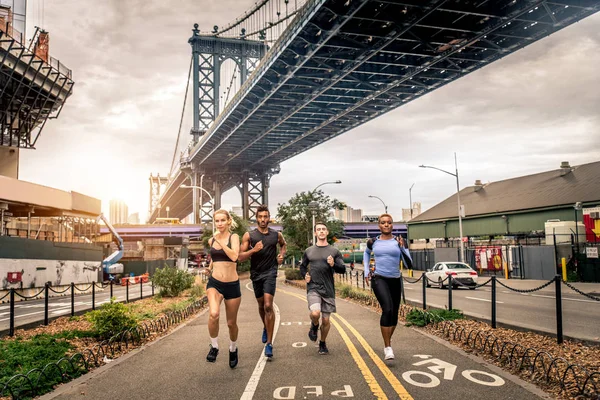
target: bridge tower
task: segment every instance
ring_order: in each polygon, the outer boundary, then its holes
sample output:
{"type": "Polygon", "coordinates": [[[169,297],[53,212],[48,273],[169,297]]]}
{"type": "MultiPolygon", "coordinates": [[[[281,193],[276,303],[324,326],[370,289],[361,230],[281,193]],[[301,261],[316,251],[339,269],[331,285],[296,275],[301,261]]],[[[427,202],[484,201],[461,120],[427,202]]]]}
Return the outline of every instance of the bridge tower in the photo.
{"type": "MultiPolygon", "coordinates": [[[[193,125],[191,132],[193,145],[199,142],[221,112],[225,111],[225,104],[221,104],[220,98],[222,78],[228,78],[233,82],[236,78],[241,86],[256,67],[267,52],[267,46],[264,41],[248,40],[242,30],[241,38],[223,37],[217,36],[218,27],[214,27],[214,35],[199,34],[198,24],[194,24],[193,35],[189,40],[192,51],[193,125]],[[228,60],[232,60],[236,66],[232,77],[222,77],[222,66],[228,60]]],[[[256,206],[268,203],[268,194],[269,180],[274,171],[229,170],[223,171],[190,162],[181,164],[189,178],[191,185],[201,187],[213,194],[214,209],[220,209],[222,192],[236,186],[240,191],[242,197],[243,219],[254,220],[256,206]]],[[[208,196],[201,190],[194,190],[193,199],[194,223],[210,220],[212,208],[208,196]]]]}

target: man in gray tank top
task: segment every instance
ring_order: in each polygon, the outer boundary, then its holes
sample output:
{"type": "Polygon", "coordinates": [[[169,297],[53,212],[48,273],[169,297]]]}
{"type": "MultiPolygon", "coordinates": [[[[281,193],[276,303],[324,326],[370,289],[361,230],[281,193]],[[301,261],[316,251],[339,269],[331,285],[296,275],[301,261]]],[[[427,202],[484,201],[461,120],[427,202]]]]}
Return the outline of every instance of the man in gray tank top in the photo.
{"type": "Polygon", "coordinates": [[[286,243],[282,234],[268,227],[270,219],[270,213],[266,205],[262,205],[257,208],[256,217],[258,226],[255,230],[244,234],[240,248],[239,261],[251,260],[250,274],[256,299],[258,304],[259,314],[264,326],[262,338],[262,342],[266,343],[264,352],[269,361],[273,356],[273,348],[272,344],[275,319],[273,308],[273,299],[276,288],[276,281],[278,265],[282,263],[286,252],[286,243]],[[277,245],[279,245],[279,253],[277,253],[277,245]]]}

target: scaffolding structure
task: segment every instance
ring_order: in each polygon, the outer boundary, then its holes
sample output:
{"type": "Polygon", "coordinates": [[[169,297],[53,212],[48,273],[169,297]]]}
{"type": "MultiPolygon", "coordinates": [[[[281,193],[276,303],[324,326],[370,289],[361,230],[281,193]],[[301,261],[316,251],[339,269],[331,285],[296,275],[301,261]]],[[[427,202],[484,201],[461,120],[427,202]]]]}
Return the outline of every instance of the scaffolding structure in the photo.
{"type": "Polygon", "coordinates": [[[74,83],[71,70],[49,55],[49,36],[47,32],[37,28],[30,46],[26,46],[23,33],[17,31],[13,26],[11,9],[0,6],[0,146],[23,148],[34,148],[47,120],[53,118],[57,118],[67,98],[71,95],[74,83]]]}

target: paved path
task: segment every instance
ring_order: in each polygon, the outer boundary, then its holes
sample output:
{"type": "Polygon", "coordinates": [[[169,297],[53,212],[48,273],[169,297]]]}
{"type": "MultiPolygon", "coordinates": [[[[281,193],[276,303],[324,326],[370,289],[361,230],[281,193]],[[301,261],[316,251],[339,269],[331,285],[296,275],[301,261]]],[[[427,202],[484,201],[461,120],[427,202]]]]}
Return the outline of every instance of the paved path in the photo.
{"type": "Polygon", "coordinates": [[[409,400],[477,398],[494,399],[530,399],[543,398],[540,391],[479,359],[468,355],[438,339],[399,325],[394,337],[395,361],[382,362],[382,342],[379,330],[379,315],[364,307],[338,299],[338,313],[332,317],[333,323],[328,340],[330,355],[318,355],[316,345],[307,339],[309,323],[304,291],[280,283],[276,296],[277,323],[274,360],[268,363],[262,354],[263,346],[260,340],[262,329],[250,283],[246,279],[242,284],[242,302],[238,322],[240,330],[239,345],[240,363],[234,371],[228,367],[227,330],[223,315],[221,322],[220,343],[221,351],[215,364],[204,361],[208,349],[207,312],[203,313],[169,335],[141,349],[135,351],[87,375],[61,387],[43,399],[152,399],[159,398],[182,399],[298,399],[351,397],[359,399],[376,398],[409,400]]]}

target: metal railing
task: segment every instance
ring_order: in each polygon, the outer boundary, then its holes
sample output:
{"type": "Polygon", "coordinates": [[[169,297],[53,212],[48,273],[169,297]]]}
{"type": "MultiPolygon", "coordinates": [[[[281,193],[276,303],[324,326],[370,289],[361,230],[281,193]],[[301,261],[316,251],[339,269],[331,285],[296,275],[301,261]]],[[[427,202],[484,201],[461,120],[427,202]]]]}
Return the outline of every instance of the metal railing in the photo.
{"type": "MultiPolygon", "coordinates": [[[[9,330],[8,335],[12,337],[15,333],[15,305],[18,297],[23,301],[40,299],[44,298],[44,320],[43,324],[47,326],[49,323],[49,303],[50,293],[58,295],[65,295],[70,294],[70,315],[75,316],[75,295],[77,291],[80,294],[86,294],[91,290],[92,299],[91,304],[91,310],[96,310],[96,288],[103,289],[109,287],[110,291],[109,299],[113,297],[113,281],[107,284],[94,282],[90,283],[85,286],[72,283],[62,290],[55,290],[47,283],[40,291],[33,295],[29,296],[22,295],[18,289],[11,288],[4,296],[0,297],[0,301],[5,300],[8,296],[9,308],[9,330]]],[[[139,287],[139,297],[130,298],[130,287],[138,284],[129,284],[125,285],[125,302],[127,303],[131,300],[140,300],[144,298],[143,289],[144,282],[140,278],[139,287]]],[[[153,283],[151,285],[151,295],[145,297],[152,297],[155,293],[155,287],[153,283]]]]}
{"type": "MultiPolygon", "coordinates": [[[[401,283],[401,295],[402,299],[406,304],[406,299],[404,291],[404,284],[416,284],[421,282],[422,288],[422,309],[427,310],[427,288],[431,285],[435,285],[441,287],[448,286],[448,295],[447,306],[448,310],[452,310],[453,306],[453,287],[467,287],[472,289],[491,285],[491,298],[490,319],[492,328],[497,328],[497,303],[496,299],[497,289],[497,284],[511,291],[524,294],[536,292],[554,284],[556,304],[555,306],[556,324],[556,335],[558,344],[563,344],[562,285],[587,298],[600,303],[600,298],[584,292],[578,289],[569,283],[563,280],[561,276],[557,275],[552,279],[535,288],[529,289],[519,289],[511,287],[500,281],[494,275],[483,283],[475,285],[466,285],[455,279],[450,275],[441,281],[433,281],[426,276],[426,274],[423,274],[418,278],[413,279],[402,276],[401,283]]],[[[354,287],[373,290],[365,278],[364,271],[351,271],[344,274],[335,274],[336,280],[342,283],[348,284],[354,287]]]]}

